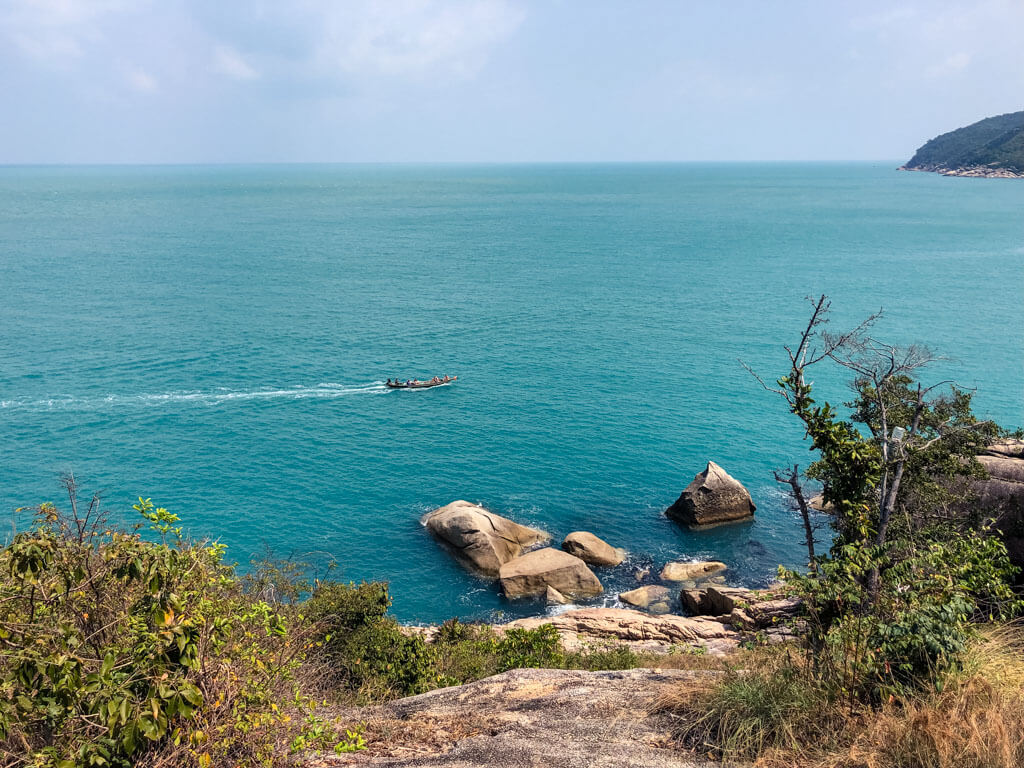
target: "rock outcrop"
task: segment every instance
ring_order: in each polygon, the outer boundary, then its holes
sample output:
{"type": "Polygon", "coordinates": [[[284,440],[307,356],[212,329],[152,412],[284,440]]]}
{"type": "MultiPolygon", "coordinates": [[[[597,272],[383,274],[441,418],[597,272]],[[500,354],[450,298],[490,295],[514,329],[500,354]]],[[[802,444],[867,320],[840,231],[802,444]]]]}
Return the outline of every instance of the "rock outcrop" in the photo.
{"type": "Polygon", "coordinates": [[[721,621],[706,616],[688,617],[673,615],[653,615],[629,609],[605,608],[585,608],[569,611],[552,617],[546,616],[520,619],[494,628],[498,631],[516,627],[534,629],[544,624],[552,624],[559,633],[564,647],[570,651],[601,642],[622,643],[638,651],[666,652],[674,646],[701,648],[712,655],[723,655],[735,649],[741,640],[741,635],[721,621]]]}
{"type": "Polygon", "coordinates": [[[716,561],[699,561],[695,562],[673,562],[666,564],[660,573],[660,580],[671,582],[700,581],[727,569],[727,564],[716,561]]]}
{"type": "Polygon", "coordinates": [[[589,565],[600,566],[614,566],[619,564],[626,558],[623,550],[613,547],[592,533],[580,531],[568,534],[562,544],[563,550],[581,559],[589,565]]]}
{"type": "Polygon", "coordinates": [[[659,711],[658,702],[674,692],[703,684],[710,672],[640,669],[595,672],[572,670],[517,669],[461,686],[441,689],[381,705],[340,710],[333,713],[339,722],[365,723],[366,752],[336,755],[327,753],[302,760],[310,768],[341,765],[388,766],[392,768],[711,768],[712,764],[672,744],[672,716],[659,711]]]}
{"type": "Polygon", "coordinates": [[[666,514],[671,518],[690,527],[702,527],[742,521],[751,519],[756,507],[745,487],[714,462],[709,462],[705,470],[697,475],[672,506],[667,509],[666,514]]]}
{"type": "Polygon", "coordinates": [[[977,498],[974,504],[986,514],[996,519],[995,527],[1001,532],[1012,562],[1019,567],[1024,568],[1024,440],[1000,440],[989,446],[983,454],[976,457],[988,472],[989,478],[972,481],[972,486],[977,498]]]}
{"type": "Polygon", "coordinates": [[[590,597],[601,593],[603,588],[599,580],[581,559],[557,549],[548,547],[528,553],[503,564],[499,572],[500,582],[506,596],[512,599],[536,595],[544,595],[549,586],[568,597],[590,597]]]}
{"type": "Polygon", "coordinates": [[[459,500],[431,512],[422,520],[428,531],[446,545],[461,564],[479,574],[491,578],[498,578],[501,566],[519,556],[525,547],[547,541],[550,537],[544,532],[521,525],[468,502],[459,500]]]}
{"type": "Polygon", "coordinates": [[[638,608],[647,609],[654,613],[668,613],[671,609],[671,591],[666,587],[658,585],[649,585],[618,594],[618,598],[621,602],[638,608]]]}

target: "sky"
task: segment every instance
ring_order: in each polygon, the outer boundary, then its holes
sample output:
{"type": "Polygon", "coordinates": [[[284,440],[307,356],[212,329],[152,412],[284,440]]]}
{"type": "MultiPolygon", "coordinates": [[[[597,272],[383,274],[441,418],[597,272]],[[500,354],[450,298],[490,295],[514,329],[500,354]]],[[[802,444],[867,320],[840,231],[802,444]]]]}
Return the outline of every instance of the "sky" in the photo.
{"type": "Polygon", "coordinates": [[[735,161],[903,161],[928,138],[985,117],[1024,108],[1024,0],[811,1],[502,0],[0,0],[0,163],[735,161]]]}

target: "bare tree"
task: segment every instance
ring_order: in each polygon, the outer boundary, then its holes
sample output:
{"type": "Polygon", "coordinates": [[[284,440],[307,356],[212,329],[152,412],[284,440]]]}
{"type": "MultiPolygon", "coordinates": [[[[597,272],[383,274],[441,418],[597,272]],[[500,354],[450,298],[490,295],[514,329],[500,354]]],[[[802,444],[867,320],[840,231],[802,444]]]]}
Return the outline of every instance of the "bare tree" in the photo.
{"type": "Polygon", "coordinates": [[[810,505],[804,492],[798,465],[794,464],[791,470],[787,469],[784,474],[777,470],[773,472],[776,481],[789,486],[789,493],[793,501],[794,506],[800,513],[805,533],[805,537],[808,554],[808,566],[812,574],[817,572],[815,545],[815,537],[814,533],[817,528],[812,518],[810,505]]]}

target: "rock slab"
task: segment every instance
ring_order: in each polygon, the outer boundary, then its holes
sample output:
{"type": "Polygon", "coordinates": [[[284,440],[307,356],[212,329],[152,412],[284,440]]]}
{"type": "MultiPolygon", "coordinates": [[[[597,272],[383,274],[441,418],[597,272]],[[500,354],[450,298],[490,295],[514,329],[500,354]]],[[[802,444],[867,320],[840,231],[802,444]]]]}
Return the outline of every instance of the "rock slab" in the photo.
{"type": "Polygon", "coordinates": [[[550,538],[546,533],[521,525],[468,502],[459,500],[431,512],[423,519],[423,523],[430,533],[447,546],[461,564],[479,574],[489,578],[498,578],[501,566],[519,556],[525,547],[545,542],[550,538]]]}
{"type": "Polygon", "coordinates": [[[703,684],[711,672],[640,669],[613,671],[518,669],[461,686],[442,689],[381,705],[333,712],[339,721],[366,724],[367,751],[342,755],[324,754],[302,761],[310,767],[344,765],[389,766],[393,768],[642,768],[703,768],[715,765],[678,748],[672,741],[672,717],[659,711],[658,701],[674,692],[703,684]]]}
{"type": "Polygon", "coordinates": [[[673,505],[666,510],[666,514],[674,520],[688,526],[695,527],[712,526],[752,519],[756,507],[745,487],[714,462],[709,462],[705,470],[696,476],[673,505]]]}
{"type": "Polygon", "coordinates": [[[562,544],[563,550],[581,559],[589,565],[600,566],[614,566],[620,564],[625,558],[625,551],[613,547],[592,533],[584,531],[578,531],[568,534],[562,544]]]}
{"type": "Polygon", "coordinates": [[[503,625],[495,625],[495,631],[511,628],[535,629],[543,624],[550,624],[558,631],[564,648],[570,652],[600,642],[622,643],[637,651],[667,652],[675,646],[703,649],[711,655],[724,655],[735,649],[742,639],[737,632],[716,619],[704,616],[686,617],[675,615],[653,615],[630,609],[616,608],[584,608],[570,611],[552,617],[546,616],[520,619],[503,625]]]}
{"type": "Polygon", "coordinates": [[[502,565],[499,572],[499,578],[505,595],[511,599],[544,594],[549,586],[568,597],[591,597],[601,593],[603,588],[599,580],[581,559],[557,549],[547,547],[524,554],[502,565]]]}

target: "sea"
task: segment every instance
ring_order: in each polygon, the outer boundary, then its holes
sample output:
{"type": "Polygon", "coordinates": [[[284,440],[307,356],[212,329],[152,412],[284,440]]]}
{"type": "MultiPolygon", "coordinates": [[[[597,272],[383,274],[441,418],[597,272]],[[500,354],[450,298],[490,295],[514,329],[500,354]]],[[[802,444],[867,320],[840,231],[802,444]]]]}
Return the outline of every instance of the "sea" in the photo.
{"type": "MultiPolygon", "coordinates": [[[[747,366],[769,384],[787,371],[786,344],[794,345],[810,313],[807,297],[830,296],[835,331],[884,310],[872,333],[885,343],[927,343],[940,358],[920,376],[973,389],[976,413],[1013,429],[1024,422],[1024,182],[896,172],[894,162],[855,164],[338,165],[0,167],[0,541],[31,524],[25,508],[50,500],[67,509],[60,477],[73,472],[84,499],[97,491],[114,522],[130,525],[140,495],[178,514],[189,537],[221,541],[241,571],[267,555],[305,563],[316,578],[389,581],[399,621],[492,620],[545,612],[539,602],[506,602],[497,586],[467,574],[427,533],[420,520],[430,510],[461,498],[561,537],[585,529],[630,552],[623,566],[599,571],[607,592],[592,603],[614,606],[618,591],[637,585],[636,572],[678,559],[713,558],[727,562],[729,582],[756,586],[774,580],[779,565],[799,567],[804,559],[801,524],[771,472],[815,458],[781,398],[762,387],[747,366]],[[753,522],[691,532],[666,519],[664,511],[711,459],[747,486],[758,508],[753,522]],[[388,391],[385,380],[457,374],[458,383],[422,391],[388,391]]],[[[851,398],[847,372],[824,362],[810,371],[815,397],[840,407],[851,398]]]]}

